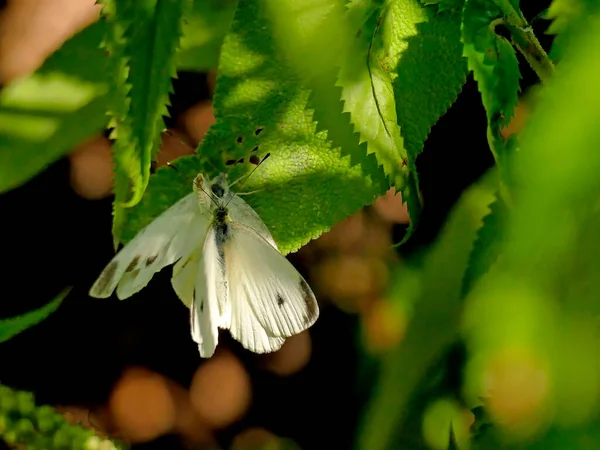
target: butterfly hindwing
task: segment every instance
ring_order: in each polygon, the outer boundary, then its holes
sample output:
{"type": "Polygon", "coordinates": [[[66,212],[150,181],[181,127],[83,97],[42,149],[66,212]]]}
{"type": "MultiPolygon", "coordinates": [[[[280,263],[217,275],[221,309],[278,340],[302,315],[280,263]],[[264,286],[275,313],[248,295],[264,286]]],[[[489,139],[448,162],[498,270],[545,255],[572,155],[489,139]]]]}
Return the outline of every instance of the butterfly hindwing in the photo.
{"type": "MultiPolygon", "coordinates": [[[[205,240],[201,257],[197,268],[192,301],[190,310],[192,327],[192,337],[198,343],[200,354],[204,359],[212,356],[218,343],[218,327],[224,328],[230,324],[230,311],[229,302],[222,259],[217,245],[215,227],[210,227],[205,240]]],[[[182,269],[178,276],[184,276],[186,269],[182,269]]]]}
{"type": "Polygon", "coordinates": [[[124,299],[134,294],[147,285],[154,274],[181,257],[184,249],[184,244],[188,239],[188,235],[192,229],[191,224],[207,220],[209,216],[204,217],[199,211],[196,197],[193,193],[187,195],[165,211],[140,232],[124,247],[115,256],[102,272],[90,290],[90,295],[99,298],[108,298],[116,288],[118,298],[124,299]]]}
{"type": "Polygon", "coordinates": [[[280,349],[286,338],[270,336],[258,320],[250,305],[245,298],[238,297],[231,299],[232,307],[232,312],[231,323],[229,329],[232,337],[236,340],[241,343],[243,347],[255,353],[269,353],[280,349]]]}
{"type": "Polygon", "coordinates": [[[230,300],[234,312],[245,303],[249,306],[259,324],[264,328],[269,336],[286,338],[299,333],[310,327],[316,320],[319,314],[319,309],[314,294],[304,279],[287,259],[266,240],[244,224],[232,222],[230,234],[224,249],[230,300]]]}

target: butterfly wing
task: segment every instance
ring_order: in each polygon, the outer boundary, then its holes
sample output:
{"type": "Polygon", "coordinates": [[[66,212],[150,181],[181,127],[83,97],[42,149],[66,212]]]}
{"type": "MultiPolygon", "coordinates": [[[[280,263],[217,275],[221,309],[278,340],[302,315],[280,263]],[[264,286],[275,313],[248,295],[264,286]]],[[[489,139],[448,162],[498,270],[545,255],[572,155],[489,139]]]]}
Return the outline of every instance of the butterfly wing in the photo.
{"type": "Polygon", "coordinates": [[[257,335],[253,320],[255,319],[270,337],[286,338],[299,333],[314,324],[320,312],[314,294],[304,279],[287,259],[266,240],[260,236],[252,229],[242,224],[232,222],[230,236],[225,245],[224,251],[229,285],[229,295],[233,313],[231,328],[232,335],[245,346],[251,345],[250,338],[257,335]],[[244,318],[253,315],[253,319],[244,318]]]}
{"type": "Polygon", "coordinates": [[[250,205],[249,205],[240,197],[232,193],[233,198],[230,199],[228,204],[229,216],[232,222],[243,224],[255,231],[257,234],[268,242],[276,249],[278,248],[269,230],[263,221],[250,205]]]}
{"type": "Polygon", "coordinates": [[[217,246],[214,226],[210,227],[202,248],[202,252],[196,251],[192,252],[186,260],[182,259],[176,265],[173,273],[172,284],[177,294],[185,303],[189,302],[190,308],[190,321],[192,338],[198,344],[200,355],[204,358],[209,358],[214,354],[218,341],[218,328],[229,323],[228,295],[222,260],[217,246]]]}
{"type": "Polygon", "coordinates": [[[270,336],[258,320],[255,314],[247,300],[239,297],[235,299],[232,297],[232,312],[231,321],[229,329],[232,337],[243,345],[243,347],[255,353],[269,353],[280,349],[286,338],[270,336]]]}
{"type": "MultiPolygon", "coordinates": [[[[210,216],[209,211],[204,215],[199,208],[196,196],[192,193],[181,199],[160,215],[141,231],[124,247],[117,254],[105,268],[91,288],[89,294],[94,297],[101,298],[108,298],[116,288],[118,299],[124,299],[134,294],[146,286],[154,274],[181,257],[183,252],[190,241],[191,232],[199,228],[205,230],[210,216]]],[[[199,241],[192,244],[197,246],[199,241]]]]}

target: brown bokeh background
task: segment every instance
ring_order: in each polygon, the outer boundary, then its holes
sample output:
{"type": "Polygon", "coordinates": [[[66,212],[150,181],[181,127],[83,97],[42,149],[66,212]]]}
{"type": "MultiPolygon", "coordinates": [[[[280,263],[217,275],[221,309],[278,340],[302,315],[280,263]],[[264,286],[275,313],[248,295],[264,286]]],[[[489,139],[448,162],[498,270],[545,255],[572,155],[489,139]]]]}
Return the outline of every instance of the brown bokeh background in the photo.
{"type": "MultiPolygon", "coordinates": [[[[0,380],[10,386],[34,391],[42,402],[53,404],[70,420],[95,429],[101,434],[121,437],[139,448],[214,448],[253,449],[284,442],[289,436],[304,448],[349,448],[356,432],[359,411],[369,390],[356,388],[361,367],[360,351],[376,355],[401,340],[405,324],[389,311],[384,299],[391,265],[401,263],[401,255],[390,247],[405,231],[409,218],[400,196],[390,192],[289,257],[312,285],[321,306],[321,317],[312,329],[288,340],[280,351],[269,355],[250,355],[223,333],[215,357],[202,361],[189,335],[188,312],[169,288],[170,269],[163,270],[141,293],[126,301],[89,299],[86,291],[112,255],[110,230],[112,177],[111,144],[106,136],[95,136],[80,144],[73,152],[22,187],[0,197],[0,205],[5,212],[2,234],[10,240],[4,248],[12,263],[3,276],[19,289],[2,299],[0,314],[5,318],[43,305],[66,285],[76,286],[59,310],[43,323],[0,346],[0,380]]],[[[485,119],[475,86],[470,79],[456,105],[436,126],[427,144],[431,149],[419,162],[425,207],[421,228],[403,251],[408,255],[432,241],[454,199],[493,161],[486,150],[485,119]],[[447,143],[453,139],[461,146],[450,153],[447,143]],[[467,157],[472,167],[460,160],[467,157]]],[[[8,0],[0,15],[0,84],[6,84],[37,69],[65,40],[98,18],[99,6],[92,0],[8,0]]],[[[175,89],[162,148],[157,164],[161,165],[192,152],[214,120],[210,98],[216,74],[180,73],[175,89]]]]}

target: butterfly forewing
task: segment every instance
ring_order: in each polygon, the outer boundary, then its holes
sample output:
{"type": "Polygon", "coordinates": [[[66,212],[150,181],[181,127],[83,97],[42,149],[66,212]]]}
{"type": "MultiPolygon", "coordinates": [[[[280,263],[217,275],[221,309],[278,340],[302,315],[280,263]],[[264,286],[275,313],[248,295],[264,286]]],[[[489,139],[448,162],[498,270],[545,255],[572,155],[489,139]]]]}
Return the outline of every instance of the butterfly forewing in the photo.
{"type": "Polygon", "coordinates": [[[196,196],[192,194],[188,194],[160,215],[132,239],[125,247],[120,250],[102,272],[90,290],[90,295],[99,298],[108,298],[119,284],[117,294],[120,299],[127,298],[146,286],[154,274],[181,257],[183,249],[183,243],[188,237],[193,219],[201,220],[198,216],[198,206],[196,196]]]}

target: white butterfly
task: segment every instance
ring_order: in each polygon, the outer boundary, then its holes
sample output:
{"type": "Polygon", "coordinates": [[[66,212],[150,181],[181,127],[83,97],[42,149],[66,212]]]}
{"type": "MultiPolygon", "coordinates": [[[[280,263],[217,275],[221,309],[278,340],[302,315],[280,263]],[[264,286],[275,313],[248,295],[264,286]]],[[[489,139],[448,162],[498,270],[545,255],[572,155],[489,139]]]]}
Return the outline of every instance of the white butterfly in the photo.
{"type": "Polygon", "coordinates": [[[109,297],[115,289],[119,299],[128,298],[146,286],[154,274],[174,262],[172,285],[179,298],[190,308],[191,335],[198,345],[201,357],[207,358],[213,355],[218,342],[218,328],[229,329],[231,335],[247,349],[256,353],[266,353],[278,350],[287,338],[311,327],[319,316],[319,309],[314,294],[304,279],[278,249],[268,229],[255,211],[242,199],[230,190],[226,175],[221,174],[212,180],[200,174],[194,179],[193,191],[169,208],[136,235],[107,265],[90,290],[90,295],[99,298],[109,297]]]}

